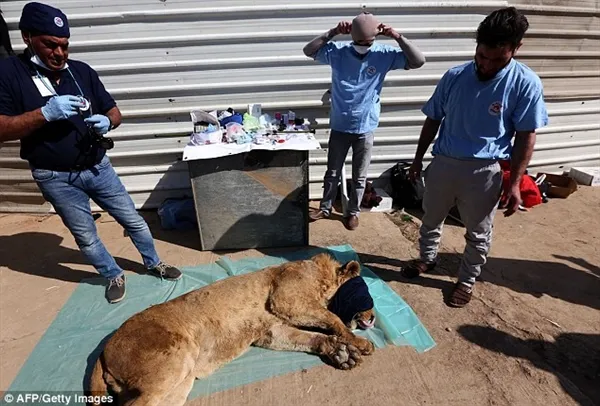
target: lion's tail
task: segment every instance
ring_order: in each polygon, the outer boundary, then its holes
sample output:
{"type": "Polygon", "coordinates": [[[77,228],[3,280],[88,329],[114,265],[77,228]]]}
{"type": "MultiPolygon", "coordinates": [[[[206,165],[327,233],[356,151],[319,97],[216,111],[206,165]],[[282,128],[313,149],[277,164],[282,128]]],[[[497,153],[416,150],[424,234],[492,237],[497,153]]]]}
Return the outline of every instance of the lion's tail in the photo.
{"type": "MultiPolygon", "coordinates": [[[[104,368],[102,360],[103,354],[101,353],[96,362],[92,372],[89,384],[89,388],[86,394],[88,396],[92,396],[96,398],[100,398],[106,394],[108,390],[108,386],[104,378],[104,368]]],[[[101,405],[101,403],[88,403],[88,406],[92,405],[97,406],[101,405]]]]}

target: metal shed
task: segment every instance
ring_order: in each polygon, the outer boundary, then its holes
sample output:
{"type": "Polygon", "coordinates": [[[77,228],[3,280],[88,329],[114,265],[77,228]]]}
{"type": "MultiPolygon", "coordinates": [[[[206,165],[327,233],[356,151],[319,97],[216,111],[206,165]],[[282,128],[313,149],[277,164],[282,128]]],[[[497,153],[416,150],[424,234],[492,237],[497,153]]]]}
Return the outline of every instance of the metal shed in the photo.
{"type": "MultiPolygon", "coordinates": [[[[385,181],[387,171],[399,160],[412,159],[424,117],[419,110],[447,68],[472,59],[474,52],[474,33],[480,21],[492,10],[510,4],[525,10],[532,26],[518,57],[542,76],[552,125],[540,132],[531,168],[555,171],[573,166],[600,165],[600,2],[592,0],[523,0],[518,3],[491,0],[463,1],[350,2],[343,0],[286,2],[230,0],[215,1],[181,0],[147,0],[63,1],[55,0],[48,3],[61,8],[68,16],[72,27],[71,57],[85,61],[98,71],[107,88],[117,100],[124,115],[124,124],[112,134],[116,145],[109,153],[115,167],[138,208],[157,208],[165,198],[191,194],[187,166],[180,160],[191,129],[189,109],[245,109],[248,103],[261,103],[264,110],[279,111],[294,110],[297,115],[310,118],[324,147],[328,136],[328,92],[330,80],[329,68],[311,61],[302,54],[303,44],[343,19],[350,19],[364,9],[371,11],[384,22],[395,27],[424,51],[428,63],[416,71],[389,73],[382,95],[382,121],[376,134],[374,154],[369,174],[371,180],[385,181]]],[[[48,212],[51,208],[41,197],[24,161],[19,158],[19,142],[0,144],[0,212],[48,212]]],[[[24,47],[16,26],[25,1],[3,0],[0,6],[9,25],[14,49],[19,52],[24,47]]],[[[310,155],[310,198],[319,198],[327,155],[325,150],[310,155]]]]}

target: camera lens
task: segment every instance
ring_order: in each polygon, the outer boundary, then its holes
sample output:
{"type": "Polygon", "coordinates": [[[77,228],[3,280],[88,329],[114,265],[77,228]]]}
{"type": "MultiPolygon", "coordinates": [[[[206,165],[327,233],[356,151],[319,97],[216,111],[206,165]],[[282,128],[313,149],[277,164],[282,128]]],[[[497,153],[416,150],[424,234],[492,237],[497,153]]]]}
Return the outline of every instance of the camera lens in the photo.
{"type": "Polygon", "coordinates": [[[114,141],[110,138],[104,137],[100,137],[100,146],[104,149],[108,150],[113,148],[114,146],[114,141]]]}

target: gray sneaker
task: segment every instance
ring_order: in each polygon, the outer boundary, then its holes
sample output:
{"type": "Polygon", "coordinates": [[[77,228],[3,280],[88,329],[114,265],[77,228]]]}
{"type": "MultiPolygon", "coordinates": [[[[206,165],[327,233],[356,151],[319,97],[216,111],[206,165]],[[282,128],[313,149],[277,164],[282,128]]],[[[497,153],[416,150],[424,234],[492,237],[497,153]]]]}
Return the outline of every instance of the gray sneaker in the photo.
{"type": "Polygon", "coordinates": [[[115,278],[109,280],[109,284],[106,290],[106,298],[111,304],[120,302],[125,296],[125,277],[126,276],[122,275],[115,278]]]}
{"type": "Polygon", "coordinates": [[[163,279],[171,280],[176,281],[174,280],[178,280],[183,276],[180,270],[173,266],[160,262],[157,266],[149,270],[149,272],[163,279]]]}

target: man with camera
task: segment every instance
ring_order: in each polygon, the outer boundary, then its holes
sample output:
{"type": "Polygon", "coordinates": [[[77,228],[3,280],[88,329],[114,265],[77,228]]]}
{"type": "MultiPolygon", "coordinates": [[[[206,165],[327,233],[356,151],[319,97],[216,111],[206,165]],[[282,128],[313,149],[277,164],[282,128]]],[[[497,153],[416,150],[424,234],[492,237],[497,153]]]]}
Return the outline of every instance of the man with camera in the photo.
{"type": "Polygon", "coordinates": [[[114,100],[105,89],[96,72],[88,64],[68,58],[70,32],[67,17],[58,9],[39,3],[28,3],[23,9],[19,25],[27,49],[21,54],[0,61],[0,142],[21,140],[21,158],[28,161],[33,177],[46,200],[50,202],[74,237],[79,248],[96,270],[108,280],[106,298],[111,303],[119,302],[125,295],[125,275],[98,237],[90,206],[90,198],[110,214],[126,229],[150,273],[165,279],[176,280],[183,276],[179,270],[160,261],[148,225],[136,210],[132,200],[110,163],[106,150],[112,148],[112,141],[104,135],[121,124],[121,114],[114,100]]]}

